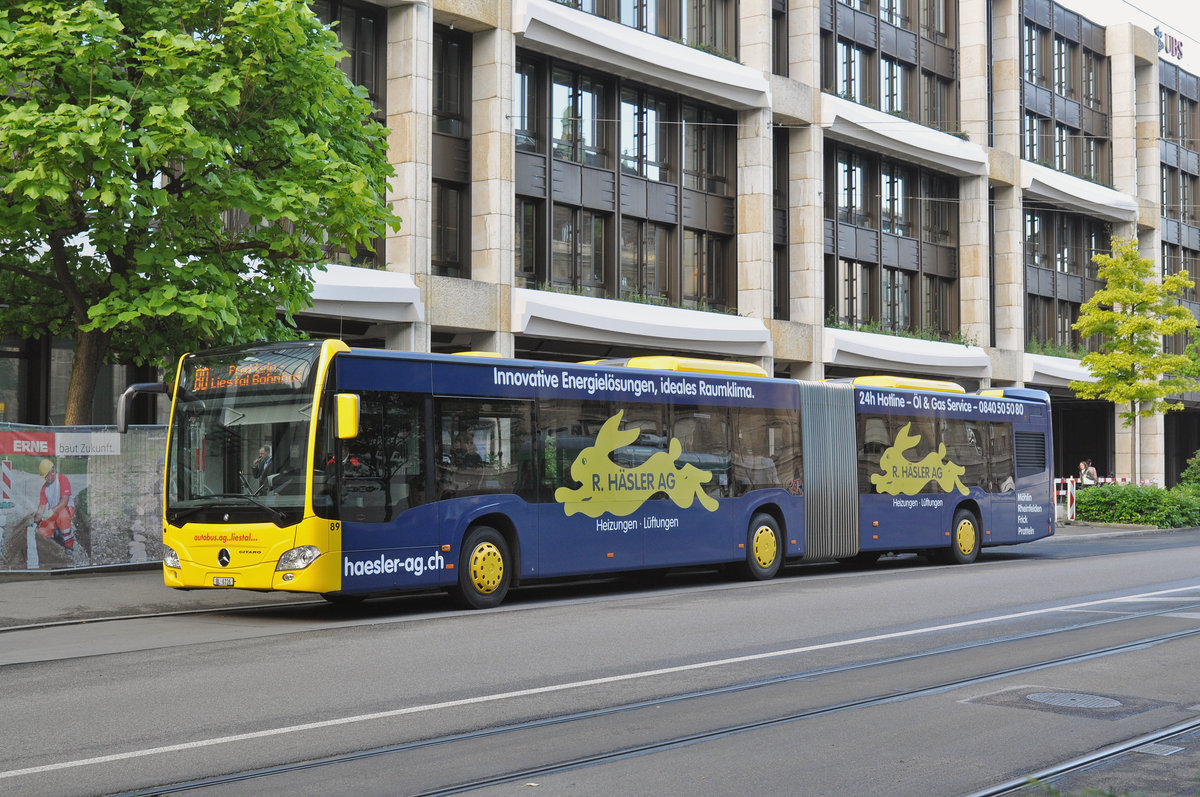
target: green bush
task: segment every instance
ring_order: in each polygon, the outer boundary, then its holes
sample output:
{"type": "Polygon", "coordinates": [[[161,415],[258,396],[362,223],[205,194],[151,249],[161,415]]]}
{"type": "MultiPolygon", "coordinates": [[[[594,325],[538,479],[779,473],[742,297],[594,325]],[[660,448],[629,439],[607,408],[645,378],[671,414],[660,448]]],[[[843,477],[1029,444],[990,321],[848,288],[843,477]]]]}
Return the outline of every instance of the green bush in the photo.
{"type": "Polygon", "coordinates": [[[1179,485],[1200,485],[1200,451],[1197,451],[1187,462],[1186,466],[1179,477],[1179,485]]]}
{"type": "Polygon", "coordinates": [[[1200,484],[1183,484],[1170,490],[1147,486],[1107,484],[1078,490],[1076,494],[1076,518],[1086,522],[1152,525],[1161,528],[1200,527],[1200,484]]]}

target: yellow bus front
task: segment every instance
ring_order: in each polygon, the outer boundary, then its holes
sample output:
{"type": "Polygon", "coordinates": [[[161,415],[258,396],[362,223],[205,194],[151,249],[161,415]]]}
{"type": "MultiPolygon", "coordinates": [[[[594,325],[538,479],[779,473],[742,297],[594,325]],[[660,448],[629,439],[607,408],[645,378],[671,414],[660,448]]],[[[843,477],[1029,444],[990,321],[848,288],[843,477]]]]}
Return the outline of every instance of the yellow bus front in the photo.
{"type": "Polygon", "coordinates": [[[332,441],[317,439],[316,425],[324,381],[334,354],[349,349],[339,341],[270,344],[214,351],[182,358],[172,407],[164,489],[164,582],[174,588],[231,588],[331,593],[340,590],[341,529],[339,521],[317,516],[316,508],[333,497],[326,487],[326,472],[332,470],[332,441]]]}

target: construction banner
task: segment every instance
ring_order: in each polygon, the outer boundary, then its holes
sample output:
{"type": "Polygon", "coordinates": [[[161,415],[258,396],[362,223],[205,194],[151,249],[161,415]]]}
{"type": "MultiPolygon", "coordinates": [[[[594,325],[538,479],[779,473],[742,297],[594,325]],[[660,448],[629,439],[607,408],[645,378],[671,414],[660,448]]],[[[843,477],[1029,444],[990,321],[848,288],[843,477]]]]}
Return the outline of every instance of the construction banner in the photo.
{"type": "Polygon", "coordinates": [[[0,423],[0,571],[37,571],[161,561],[161,495],[164,464],[166,428],[161,426],[132,427],[126,435],[117,434],[111,427],[40,427],[0,423]]]}

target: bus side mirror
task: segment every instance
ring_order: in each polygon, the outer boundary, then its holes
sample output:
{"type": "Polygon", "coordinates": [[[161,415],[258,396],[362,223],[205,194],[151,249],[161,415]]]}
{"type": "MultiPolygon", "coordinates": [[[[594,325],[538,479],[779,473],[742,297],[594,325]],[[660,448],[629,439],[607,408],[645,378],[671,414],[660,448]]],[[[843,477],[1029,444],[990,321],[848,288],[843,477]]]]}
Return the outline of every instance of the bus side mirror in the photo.
{"type": "Polygon", "coordinates": [[[336,405],[336,437],[341,440],[357,438],[359,431],[359,396],[355,394],[339,393],[335,395],[336,405]]]}
{"type": "Polygon", "coordinates": [[[128,412],[134,396],[140,393],[146,393],[170,395],[172,386],[163,382],[155,383],[136,383],[127,388],[118,399],[117,414],[117,432],[123,434],[127,432],[128,422],[128,412]]]}

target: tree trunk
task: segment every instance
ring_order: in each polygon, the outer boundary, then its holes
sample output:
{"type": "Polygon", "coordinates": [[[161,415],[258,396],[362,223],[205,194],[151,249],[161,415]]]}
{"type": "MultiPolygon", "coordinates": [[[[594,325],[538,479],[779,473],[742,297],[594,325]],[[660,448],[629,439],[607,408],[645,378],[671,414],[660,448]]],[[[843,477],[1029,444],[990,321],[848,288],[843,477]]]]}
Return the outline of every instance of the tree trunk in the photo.
{"type": "Polygon", "coordinates": [[[107,352],[110,337],[110,333],[95,331],[79,331],[68,387],[65,418],[65,425],[87,425],[92,423],[92,412],[99,372],[107,352]]]}

